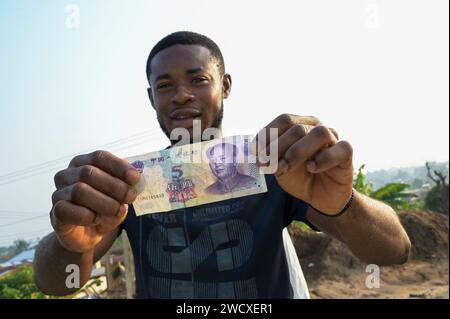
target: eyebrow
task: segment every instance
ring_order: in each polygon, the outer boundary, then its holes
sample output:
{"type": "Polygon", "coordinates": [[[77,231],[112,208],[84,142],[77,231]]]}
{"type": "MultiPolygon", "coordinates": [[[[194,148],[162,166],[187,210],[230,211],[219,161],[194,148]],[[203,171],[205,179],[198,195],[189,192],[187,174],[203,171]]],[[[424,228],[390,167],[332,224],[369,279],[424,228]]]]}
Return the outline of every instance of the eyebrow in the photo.
{"type": "MultiPolygon", "coordinates": [[[[199,67],[195,68],[189,69],[184,72],[189,75],[190,74],[192,74],[203,71],[203,68],[199,67]]],[[[156,77],[154,81],[157,82],[159,80],[166,79],[170,79],[170,75],[167,73],[166,74],[162,74],[156,77]]]]}
{"type": "Polygon", "coordinates": [[[196,73],[204,70],[202,69],[204,68],[199,67],[198,68],[188,69],[186,72],[186,74],[191,74],[196,73]]]}
{"type": "Polygon", "coordinates": [[[167,74],[163,74],[156,77],[154,81],[157,82],[159,80],[164,79],[168,79],[170,78],[169,74],[165,73],[167,74]]]}

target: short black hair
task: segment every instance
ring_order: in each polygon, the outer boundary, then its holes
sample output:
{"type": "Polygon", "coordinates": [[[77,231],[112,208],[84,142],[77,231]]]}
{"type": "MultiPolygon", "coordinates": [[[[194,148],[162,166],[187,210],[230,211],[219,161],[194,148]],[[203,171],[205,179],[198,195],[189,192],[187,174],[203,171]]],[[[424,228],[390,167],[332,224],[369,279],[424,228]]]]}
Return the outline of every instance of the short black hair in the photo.
{"type": "Polygon", "coordinates": [[[157,43],[152,49],[147,60],[146,69],[147,77],[149,81],[150,77],[151,71],[150,65],[153,57],[161,51],[167,48],[177,44],[186,45],[199,45],[207,48],[210,52],[212,59],[215,59],[218,64],[219,72],[221,75],[225,74],[225,66],[223,57],[221,52],[218,46],[214,41],[207,37],[203,35],[194,32],[186,31],[179,31],[170,34],[166,36],[157,43]]]}
{"type": "Polygon", "coordinates": [[[207,157],[210,158],[214,155],[214,149],[219,146],[221,146],[222,150],[225,150],[226,147],[230,147],[230,145],[233,149],[233,158],[235,158],[238,152],[238,149],[236,145],[231,143],[224,142],[213,145],[209,148],[206,153],[207,153],[207,157]]]}

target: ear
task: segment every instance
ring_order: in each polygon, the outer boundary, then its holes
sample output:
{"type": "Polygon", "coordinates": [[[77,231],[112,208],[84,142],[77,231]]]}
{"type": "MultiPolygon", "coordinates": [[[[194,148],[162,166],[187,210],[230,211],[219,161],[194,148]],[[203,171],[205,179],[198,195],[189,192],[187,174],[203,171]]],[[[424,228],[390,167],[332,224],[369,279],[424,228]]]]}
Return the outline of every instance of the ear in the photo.
{"type": "Polygon", "coordinates": [[[148,96],[150,101],[153,108],[155,109],[153,96],[152,89],[150,86],[148,89],[147,87],[148,96]]]}
{"type": "Polygon", "coordinates": [[[230,95],[232,83],[231,75],[229,74],[224,74],[222,81],[222,90],[223,98],[226,99],[230,95]]]}

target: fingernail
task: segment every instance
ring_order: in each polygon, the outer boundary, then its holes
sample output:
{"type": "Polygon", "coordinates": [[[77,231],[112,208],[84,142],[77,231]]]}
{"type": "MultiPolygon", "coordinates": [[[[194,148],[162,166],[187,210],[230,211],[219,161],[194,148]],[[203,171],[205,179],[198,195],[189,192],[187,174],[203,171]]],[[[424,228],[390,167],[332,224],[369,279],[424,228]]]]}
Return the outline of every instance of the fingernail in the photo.
{"type": "Polygon", "coordinates": [[[283,174],[287,172],[289,167],[288,166],[287,162],[283,159],[280,162],[279,160],[278,167],[278,171],[279,175],[283,174]]]}
{"type": "Polygon", "coordinates": [[[116,216],[118,217],[122,217],[126,212],[127,210],[127,206],[125,205],[121,205],[119,211],[116,216]]]}
{"type": "Polygon", "coordinates": [[[140,178],[140,172],[136,169],[134,168],[130,168],[127,173],[129,180],[132,184],[137,184],[140,178]]]}
{"type": "Polygon", "coordinates": [[[127,192],[126,201],[129,204],[133,202],[136,198],[137,194],[135,190],[133,188],[131,189],[127,192]]]}
{"type": "Polygon", "coordinates": [[[313,172],[315,172],[317,167],[316,166],[315,162],[311,161],[309,161],[306,166],[308,170],[308,171],[313,172]]]}

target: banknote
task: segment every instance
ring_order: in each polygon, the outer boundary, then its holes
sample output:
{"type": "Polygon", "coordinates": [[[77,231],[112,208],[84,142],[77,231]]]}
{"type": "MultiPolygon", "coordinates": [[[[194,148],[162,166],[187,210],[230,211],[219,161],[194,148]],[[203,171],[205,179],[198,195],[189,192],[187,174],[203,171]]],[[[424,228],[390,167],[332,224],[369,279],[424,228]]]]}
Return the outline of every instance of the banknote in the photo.
{"type": "Polygon", "coordinates": [[[126,158],[141,174],[140,182],[134,187],[138,195],[133,205],[137,216],[153,213],[158,213],[215,202],[266,192],[267,188],[265,178],[253,159],[249,149],[252,136],[246,135],[240,135],[169,148],[137,156],[126,158]]]}

